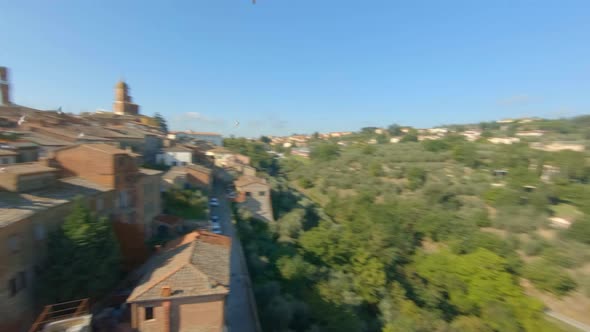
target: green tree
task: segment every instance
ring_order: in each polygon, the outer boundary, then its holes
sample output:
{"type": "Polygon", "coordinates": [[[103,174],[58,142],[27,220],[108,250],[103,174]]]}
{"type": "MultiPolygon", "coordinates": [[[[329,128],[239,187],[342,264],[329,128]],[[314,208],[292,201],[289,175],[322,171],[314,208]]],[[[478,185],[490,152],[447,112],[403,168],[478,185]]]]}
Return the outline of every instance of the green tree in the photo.
{"type": "Polygon", "coordinates": [[[162,132],[167,133],[168,131],[168,127],[166,119],[160,114],[161,113],[156,112],[153,117],[155,120],[158,126],[162,132]]]}
{"type": "Polygon", "coordinates": [[[271,139],[269,137],[265,136],[261,136],[260,139],[261,142],[267,144],[271,143],[271,139]]]}
{"type": "Polygon", "coordinates": [[[575,221],[567,232],[567,235],[571,238],[583,243],[590,244],[590,216],[588,216],[584,219],[575,221]]]}
{"type": "Polygon", "coordinates": [[[410,129],[410,131],[403,136],[400,141],[401,142],[403,143],[408,142],[417,142],[418,140],[418,132],[414,129],[410,129]]]}
{"type": "Polygon", "coordinates": [[[409,188],[413,190],[414,190],[423,186],[426,181],[427,177],[427,173],[424,169],[417,167],[413,167],[408,170],[406,176],[409,182],[409,188]]]}
{"type": "Polygon", "coordinates": [[[47,256],[48,258],[40,278],[40,292],[44,301],[48,303],[54,303],[89,297],[95,298],[103,295],[111,289],[120,277],[120,251],[111,224],[106,218],[96,218],[81,200],[77,200],[72,211],[58,230],[50,235],[48,243],[47,256]]]}
{"type": "Polygon", "coordinates": [[[310,154],[310,157],[314,160],[323,161],[327,161],[332,160],[338,157],[340,150],[337,144],[330,142],[323,142],[319,143],[312,147],[310,154]]]}
{"type": "Polygon", "coordinates": [[[388,133],[393,136],[401,136],[402,134],[402,130],[401,132],[402,127],[397,124],[391,124],[393,125],[389,125],[387,129],[388,133]]]}

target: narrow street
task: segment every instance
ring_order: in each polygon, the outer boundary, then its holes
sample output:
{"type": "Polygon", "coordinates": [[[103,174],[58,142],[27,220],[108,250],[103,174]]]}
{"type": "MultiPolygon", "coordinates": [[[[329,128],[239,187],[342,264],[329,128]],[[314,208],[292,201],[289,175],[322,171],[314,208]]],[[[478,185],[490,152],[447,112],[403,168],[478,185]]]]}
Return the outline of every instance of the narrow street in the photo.
{"type": "Polygon", "coordinates": [[[213,215],[218,215],[223,234],[232,237],[232,243],[230,268],[231,272],[230,287],[230,293],[227,300],[226,307],[226,320],[229,332],[257,332],[257,328],[254,305],[250,300],[250,288],[246,265],[243,261],[241,252],[242,248],[236,232],[231,221],[232,220],[231,207],[226,197],[225,184],[219,181],[215,181],[213,192],[213,196],[217,197],[219,201],[219,206],[211,209],[213,215]]]}

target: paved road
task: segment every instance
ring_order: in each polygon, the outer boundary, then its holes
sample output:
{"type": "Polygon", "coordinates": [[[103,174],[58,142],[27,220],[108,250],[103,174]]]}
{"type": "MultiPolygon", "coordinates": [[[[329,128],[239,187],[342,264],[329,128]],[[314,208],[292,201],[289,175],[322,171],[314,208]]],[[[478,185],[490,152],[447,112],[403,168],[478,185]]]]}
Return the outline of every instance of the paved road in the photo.
{"type": "Polygon", "coordinates": [[[545,313],[549,316],[559,320],[582,331],[586,332],[590,332],[590,326],[587,325],[580,322],[558,313],[550,310],[547,310],[545,313]]]}
{"type": "Polygon", "coordinates": [[[226,235],[232,237],[231,262],[230,261],[231,268],[230,291],[226,304],[226,320],[229,332],[257,332],[254,306],[251,302],[249,296],[250,287],[248,280],[247,270],[242,260],[241,253],[242,248],[232,223],[231,209],[230,204],[225,198],[225,192],[223,183],[216,181],[213,190],[213,195],[219,199],[220,206],[212,208],[212,214],[219,216],[222,232],[226,235]]]}

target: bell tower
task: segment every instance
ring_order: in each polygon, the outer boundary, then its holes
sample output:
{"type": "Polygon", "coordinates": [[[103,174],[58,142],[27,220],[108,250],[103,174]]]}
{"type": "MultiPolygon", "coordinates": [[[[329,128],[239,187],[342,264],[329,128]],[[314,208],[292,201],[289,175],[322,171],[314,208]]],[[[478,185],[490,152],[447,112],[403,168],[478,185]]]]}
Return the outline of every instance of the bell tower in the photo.
{"type": "Polygon", "coordinates": [[[115,89],[115,99],[113,105],[113,113],[120,115],[139,115],[139,105],[132,102],[132,98],[129,94],[129,87],[125,82],[121,80],[116,84],[115,89]]]}
{"type": "Polygon", "coordinates": [[[0,67],[0,105],[11,105],[12,103],[10,99],[10,85],[8,75],[8,68],[4,67],[0,67]]]}

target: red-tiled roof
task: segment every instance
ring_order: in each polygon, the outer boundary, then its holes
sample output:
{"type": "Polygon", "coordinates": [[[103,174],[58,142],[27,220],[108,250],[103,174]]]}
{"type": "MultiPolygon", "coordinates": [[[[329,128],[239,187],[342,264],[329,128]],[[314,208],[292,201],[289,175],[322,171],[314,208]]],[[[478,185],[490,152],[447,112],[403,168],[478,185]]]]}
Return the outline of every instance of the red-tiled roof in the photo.
{"type": "Polygon", "coordinates": [[[162,299],[161,291],[162,287],[171,287],[171,294],[168,298],[222,294],[229,294],[231,238],[203,231],[190,233],[167,244],[161,253],[152,258],[147,264],[143,278],[127,300],[127,302],[162,299]]]}

